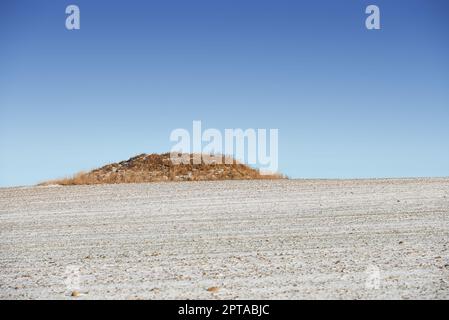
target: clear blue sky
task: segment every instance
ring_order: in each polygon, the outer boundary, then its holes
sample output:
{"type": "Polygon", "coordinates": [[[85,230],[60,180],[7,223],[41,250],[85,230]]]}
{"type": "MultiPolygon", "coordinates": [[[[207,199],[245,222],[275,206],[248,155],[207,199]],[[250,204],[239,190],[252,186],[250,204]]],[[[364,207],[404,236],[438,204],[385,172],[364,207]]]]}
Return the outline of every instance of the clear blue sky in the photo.
{"type": "Polygon", "coordinates": [[[280,171],[295,178],[407,177],[416,176],[449,176],[449,0],[371,0],[286,1],[280,0],[176,0],[165,1],[106,0],[38,1],[0,1],[0,186],[26,185],[91,169],[112,161],[124,160],[136,154],[169,151],[173,143],[169,141],[169,133],[176,128],[191,128],[193,120],[201,120],[205,128],[279,128],[279,155],[280,171]],[[81,31],[65,30],[65,7],[76,3],[81,9],[81,31]],[[370,4],[379,5],[381,12],[381,31],[365,30],[365,7],[370,4]]]}

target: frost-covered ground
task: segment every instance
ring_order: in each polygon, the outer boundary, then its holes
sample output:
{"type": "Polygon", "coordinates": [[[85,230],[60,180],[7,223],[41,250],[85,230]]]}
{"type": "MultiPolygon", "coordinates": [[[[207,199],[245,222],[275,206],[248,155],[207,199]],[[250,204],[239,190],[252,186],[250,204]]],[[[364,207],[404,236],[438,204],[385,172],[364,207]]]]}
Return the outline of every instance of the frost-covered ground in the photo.
{"type": "Polygon", "coordinates": [[[194,182],[61,187],[39,187],[0,189],[0,299],[93,299],[97,298],[154,299],[229,299],[398,298],[449,298],[449,179],[406,179],[402,180],[303,180],[194,182]],[[72,292],[80,293],[77,298],[71,297],[72,292]]]}

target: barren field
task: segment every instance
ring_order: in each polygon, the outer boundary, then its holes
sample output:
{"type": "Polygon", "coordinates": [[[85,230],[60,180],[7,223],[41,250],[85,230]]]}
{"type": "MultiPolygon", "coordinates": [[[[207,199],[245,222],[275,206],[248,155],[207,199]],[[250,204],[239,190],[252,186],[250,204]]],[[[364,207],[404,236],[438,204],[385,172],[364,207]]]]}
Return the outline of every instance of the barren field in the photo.
{"type": "Polygon", "coordinates": [[[55,186],[0,189],[0,298],[5,299],[204,299],[307,299],[324,298],[351,299],[356,298],[449,299],[449,179],[402,179],[397,180],[308,180],[186,182],[84,186],[55,186]]]}

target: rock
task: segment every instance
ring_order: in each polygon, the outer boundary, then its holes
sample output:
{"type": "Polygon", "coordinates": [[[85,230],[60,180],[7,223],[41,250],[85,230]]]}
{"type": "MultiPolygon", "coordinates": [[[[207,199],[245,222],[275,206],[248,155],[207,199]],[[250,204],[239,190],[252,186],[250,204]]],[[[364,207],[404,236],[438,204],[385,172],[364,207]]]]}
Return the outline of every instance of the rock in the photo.
{"type": "Polygon", "coordinates": [[[74,297],[79,297],[80,296],[80,292],[76,290],[74,290],[73,292],[72,290],[71,296],[74,297]]]}

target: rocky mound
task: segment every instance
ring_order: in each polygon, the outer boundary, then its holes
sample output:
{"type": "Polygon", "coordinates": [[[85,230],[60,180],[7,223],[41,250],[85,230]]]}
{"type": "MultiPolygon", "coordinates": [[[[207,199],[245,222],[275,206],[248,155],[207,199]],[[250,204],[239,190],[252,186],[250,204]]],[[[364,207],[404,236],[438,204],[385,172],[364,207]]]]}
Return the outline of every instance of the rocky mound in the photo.
{"type": "Polygon", "coordinates": [[[284,177],[280,175],[262,175],[258,170],[237,162],[231,158],[232,164],[225,164],[225,157],[221,163],[206,163],[203,161],[199,164],[194,164],[193,160],[194,154],[184,155],[190,158],[190,163],[178,164],[172,162],[169,152],[165,154],[141,154],[123,162],[109,164],[86,173],[82,172],[77,174],[72,177],[43,183],[42,185],[56,184],[63,185],[115,184],[120,183],[138,183],[168,181],[195,181],[218,180],[237,180],[260,179],[279,179],[284,177]]]}

